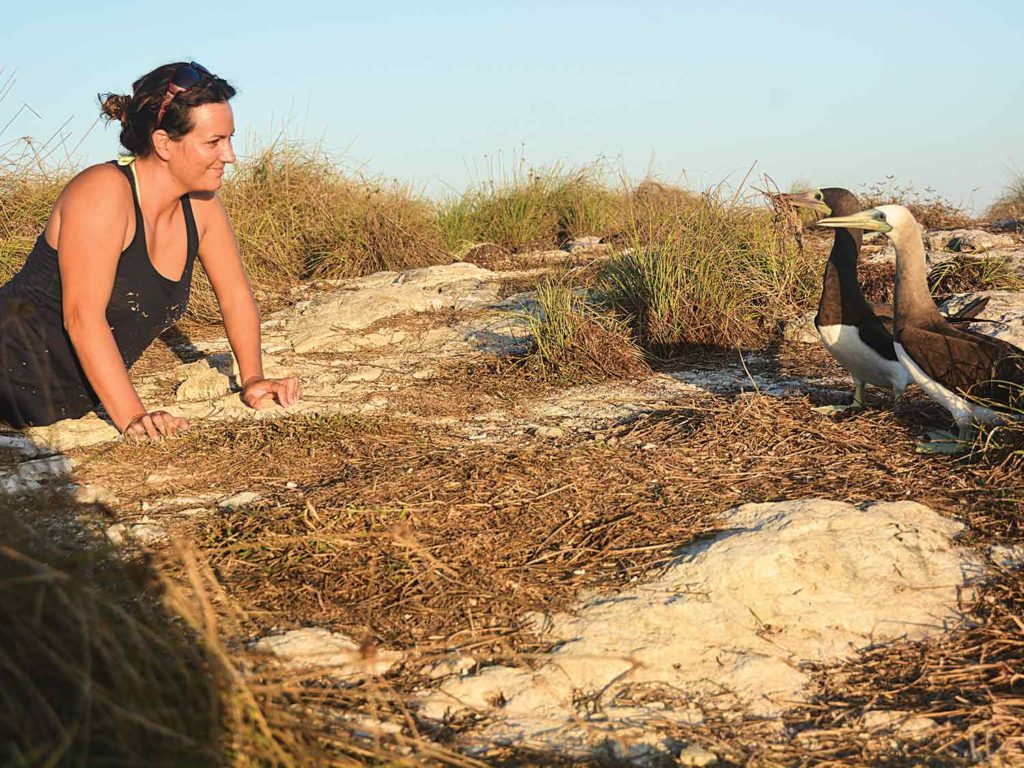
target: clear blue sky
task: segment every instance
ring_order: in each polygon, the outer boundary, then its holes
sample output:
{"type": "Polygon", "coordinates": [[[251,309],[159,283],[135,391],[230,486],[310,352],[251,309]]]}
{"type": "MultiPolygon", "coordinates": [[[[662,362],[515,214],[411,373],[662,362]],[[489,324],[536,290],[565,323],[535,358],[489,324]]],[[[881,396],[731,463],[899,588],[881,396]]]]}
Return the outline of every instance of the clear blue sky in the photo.
{"type": "MultiPolygon", "coordinates": [[[[234,103],[241,152],[252,135],[269,141],[287,124],[290,135],[323,141],[327,148],[373,173],[409,180],[436,194],[487,176],[488,159],[524,154],[529,164],[584,163],[601,156],[618,159],[634,177],[649,168],[668,181],[684,178],[696,186],[728,177],[737,182],[752,163],[785,187],[796,178],[856,189],[887,176],[983,209],[1016,171],[1024,171],[1024,4],[1017,2],[633,2],[410,2],[395,0],[353,4],[304,0],[192,3],[94,3],[48,0],[5,9],[0,83],[14,72],[13,89],[0,104],[0,127],[26,101],[41,117],[24,112],[0,138],[0,145],[23,133],[45,138],[67,120],[73,146],[95,123],[97,91],[130,92],[131,80],[165,61],[194,58],[235,84],[239,91],[234,103]]],[[[116,156],[117,132],[96,125],[80,145],[81,162],[95,162],[116,156]]]]}

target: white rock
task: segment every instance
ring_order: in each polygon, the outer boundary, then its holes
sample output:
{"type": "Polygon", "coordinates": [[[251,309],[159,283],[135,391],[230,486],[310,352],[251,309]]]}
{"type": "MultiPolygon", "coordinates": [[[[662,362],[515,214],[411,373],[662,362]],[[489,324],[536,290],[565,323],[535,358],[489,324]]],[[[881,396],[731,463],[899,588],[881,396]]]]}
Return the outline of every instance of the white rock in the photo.
{"type": "MultiPolygon", "coordinates": [[[[534,670],[492,666],[471,677],[448,680],[420,702],[420,714],[429,718],[450,710],[485,713],[491,721],[478,736],[499,743],[527,741],[562,751],[586,747],[575,724],[578,696],[600,691],[605,701],[613,701],[621,687],[634,684],[660,685],[685,693],[695,704],[705,697],[761,717],[775,717],[804,697],[808,677],[803,662],[833,663],[853,655],[857,649],[896,638],[919,639],[959,623],[957,589],[982,572],[982,559],[951,542],[962,526],[913,501],[858,506],[816,499],[773,504],[748,504],[726,513],[725,531],[713,540],[692,546],[656,580],[631,587],[615,595],[599,594],[584,598],[573,616],[560,619],[553,636],[567,639],[534,670]]],[[[671,712],[657,715],[671,721],[671,712]]]]}
{"type": "Polygon", "coordinates": [[[439,679],[447,677],[464,675],[471,671],[476,664],[476,659],[471,656],[465,655],[459,655],[442,659],[426,668],[425,672],[428,677],[432,679],[439,679]]]}
{"type": "Polygon", "coordinates": [[[601,236],[585,236],[569,241],[562,245],[562,250],[571,253],[575,253],[594,249],[601,246],[610,247],[603,243],[601,236]]]}
{"type": "Polygon", "coordinates": [[[400,652],[374,649],[367,656],[362,652],[359,645],[343,634],[320,628],[313,627],[294,630],[281,634],[264,637],[254,644],[255,649],[270,653],[280,658],[288,665],[295,668],[322,669],[331,676],[351,680],[383,675],[401,661],[404,655],[400,652]]]}
{"type": "Polygon", "coordinates": [[[1001,248],[1014,248],[1017,244],[1015,238],[1006,234],[994,234],[978,229],[959,229],[955,230],[932,231],[927,234],[933,249],[967,253],[981,252],[1001,248]]]}
{"type": "Polygon", "coordinates": [[[994,545],[990,547],[989,554],[990,559],[997,565],[1004,568],[1017,568],[1024,564],[1024,545],[994,545]]]}
{"type": "Polygon", "coordinates": [[[986,291],[976,294],[965,294],[954,296],[942,305],[948,311],[954,312],[978,296],[985,296],[989,298],[989,302],[979,316],[991,322],[971,323],[970,330],[994,336],[1024,349],[1024,292],[1002,291],[986,291]]]}
{"type": "Polygon", "coordinates": [[[381,395],[375,395],[359,406],[359,412],[364,414],[374,412],[385,408],[389,403],[388,398],[381,395]]]}
{"type": "Polygon", "coordinates": [[[219,508],[235,510],[239,508],[253,503],[257,501],[261,498],[260,494],[250,491],[240,491],[221,500],[218,504],[219,508]]]}
{"type": "Polygon", "coordinates": [[[39,446],[34,443],[23,434],[17,434],[13,435],[0,435],[0,449],[4,449],[14,451],[27,458],[34,458],[47,452],[46,448],[39,446]]]}
{"type": "Polygon", "coordinates": [[[922,734],[937,727],[936,721],[928,717],[911,714],[907,712],[898,710],[871,710],[864,713],[861,719],[862,726],[868,730],[894,730],[904,734],[922,734]]]}
{"type": "Polygon", "coordinates": [[[423,368],[416,371],[412,374],[412,378],[418,380],[428,380],[436,377],[436,371],[432,368],[423,368]]]}
{"type": "Polygon", "coordinates": [[[77,502],[84,504],[94,504],[111,505],[117,503],[117,497],[109,490],[101,486],[95,485],[84,484],[76,487],[74,497],[77,502]]]}
{"type": "Polygon", "coordinates": [[[365,365],[359,367],[356,371],[346,376],[345,381],[350,382],[370,382],[375,381],[380,378],[383,373],[382,369],[377,367],[365,365]]]}
{"type": "Polygon", "coordinates": [[[60,421],[52,425],[26,429],[24,434],[32,441],[53,451],[61,452],[78,447],[86,447],[119,438],[119,433],[114,426],[102,420],[93,413],[80,419],[60,421]]]}
{"type": "Polygon", "coordinates": [[[174,478],[170,475],[163,473],[154,472],[147,475],[144,481],[146,484],[155,485],[163,484],[172,481],[174,478]]]}
{"type": "Polygon", "coordinates": [[[546,439],[556,439],[564,437],[565,433],[564,430],[558,427],[540,426],[535,431],[535,436],[546,439]]]}
{"type": "Polygon", "coordinates": [[[295,352],[302,353],[329,348],[348,331],[365,328],[387,317],[409,312],[420,312],[454,306],[471,307],[494,301],[497,296],[497,285],[491,282],[493,273],[470,264],[460,263],[410,270],[401,273],[385,272],[350,282],[346,290],[319,296],[304,307],[295,307],[284,316],[285,324],[295,352]]]}
{"type": "Polygon", "coordinates": [[[12,494],[32,492],[39,489],[41,482],[50,481],[64,477],[71,471],[72,463],[67,457],[58,455],[28,460],[7,467],[6,471],[0,472],[0,493],[12,494]]]}
{"type": "Polygon", "coordinates": [[[107,538],[113,546],[121,547],[124,544],[127,533],[127,526],[122,523],[117,523],[107,527],[105,534],[107,538]]]}
{"type": "Polygon", "coordinates": [[[151,545],[166,540],[168,535],[165,529],[155,523],[149,522],[140,522],[129,527],[128,532],[129,536],[143,545],[151,545]]]}
{"type": "Polygon", "coordinates": [[[677,760],[680,765],[685,766],[708,766],[715,765],[718,760],[718,756],[714,753],[696,744],[692,744],[685,747],[680,753],[677,760]]]}
{"type": "Polygon", "coordinates": [[[175,400],[180,401],[199,401],[214,400],[230,394],[231,388],[229,377],[213,366],[205,359],[191,363],[182,365],[175,370],[179,383],[175,392],[175,400]]]}
{"type": "Polygon", "coordinates": [[[816,315],[816,311],[811,311],[797,318],[787,321],[783,325],[783,335],[786,340],[800,343],[811,344],[817,344],[822,342],[814,323],[814,319],[816,315]]]}

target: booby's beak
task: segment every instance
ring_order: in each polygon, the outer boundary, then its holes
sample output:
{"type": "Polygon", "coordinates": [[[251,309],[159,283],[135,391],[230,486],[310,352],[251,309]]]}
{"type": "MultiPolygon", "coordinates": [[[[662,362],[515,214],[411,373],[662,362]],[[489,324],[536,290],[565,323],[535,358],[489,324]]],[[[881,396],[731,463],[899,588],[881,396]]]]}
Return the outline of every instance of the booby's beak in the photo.
{"type": "Polygon", "coordinates": [[[811,190],[806,192],[796,193],[783,193],[780,197],[796,207],[807,208],[823,214],[827,216],[832,213],[831,209],[825,202],[820,190],[811,190]]]}
{"type": "Polygon", "coordinates": [[[856,229],[886,233],[891,232],[893,228],[886,219],[884,212],[873,208],[847,216],[821,219],[814,223],[818,226],[856,229]]]}

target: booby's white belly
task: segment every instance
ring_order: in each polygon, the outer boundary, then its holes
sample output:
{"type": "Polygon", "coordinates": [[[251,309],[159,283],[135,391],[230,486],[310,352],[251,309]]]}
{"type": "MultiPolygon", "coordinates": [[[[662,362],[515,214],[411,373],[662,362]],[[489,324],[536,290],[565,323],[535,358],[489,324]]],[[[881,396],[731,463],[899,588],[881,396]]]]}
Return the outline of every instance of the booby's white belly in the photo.
{"type": "Polygon", "coordinates": [[[899,393],[905,389],[910,379],[908,372],[898,361],[890,360],[882,356],[862,341],[856,326],[838,324],[817,326],[819,333],[827,350],[855,379],[881,387],[892,389],[899,393]]]}
{"type": "Polygon", "coordinates": [[[1005,421],[1006,415],[980,405],[973,404],[928,376],[913,360],[900,343],[893,343],[899,360],[906,368],[914,382],[931,398],[946,408],[958,425],[968,425],[972,423],[993,423],[1005,421]]]}

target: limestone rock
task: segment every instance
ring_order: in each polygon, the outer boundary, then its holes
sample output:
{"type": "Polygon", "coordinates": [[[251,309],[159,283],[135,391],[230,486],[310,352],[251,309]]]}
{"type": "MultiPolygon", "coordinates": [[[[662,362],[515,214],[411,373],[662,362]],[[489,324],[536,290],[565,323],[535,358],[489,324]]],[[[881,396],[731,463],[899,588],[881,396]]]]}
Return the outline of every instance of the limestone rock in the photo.
{"type": "Polygon", "coordinates": [[[716,754],[698,745],[692,744],[687,746],[680,752],[677,762],[682,766],[695,766],[702,767],[715,765],[719,760],[716,754]]]}
{"type": "Polygon", "coordinates": [[[610,249],[611,245],[606,245],[601,237],[597,236],[585,236],[568,241],[562,245],[562,250],[566,251],[570,253],[575,253],[603,248],[610,249]]]}
{"type": "Polygon", "coordinates": [[[861,719],[862,726],[868,730],[877,730],[896,731],[905,735],[922,734],[937,727],[936,721],[928,717],[911,714],[907,712],[898,710],[871,710],[864,713],[861,719]]]}
{"type": "Polygon", "coordinates": [[[783,335],[786,340],[796,342],[808,344],[818,344],[822,342],[814,323],[814,319],[817,313],[813,311],[805,314],[797,318],[787,321],[783,325],[783,335]]]}
{"type": "Polygon", "coordinates": [[[933,231],[928,234],[933,249],[964,253],[977,253],[1002,248],[1014,248],[1017,244],[1015,238],[1006,234],[994,234],[978,229],[958,229],[946,231],[933,231]]]}
{"type": "Polygon", "coordinates": [[[453,264],[415,269],[399,273],[389,272],[378,273],[349,283],[346,290],[329,293],[312,300],[303,306],[297,305],[284,316],[285,327],[295,352],[302,353],[330,348],[345,332],[365,328],[385,318],[408,312],[420,312],[448,307],[464,307],[477,306],[494,301],[497,297],[497,285],[492,283],[493,272],[459,261],[453,264]]]}
{"type": "Polygon", "coordinates": [[[69,458],[62,456],[50,456],[26,461],[15,464],[0,473],[0,492],[9,494],[30,492],[38,489],[41,482],[52,480],[63,477],[70,473],[72,465],[69,458]]]}
{"type": "Polygon", "coordinates": [[[979,315],[988,322],[971,323],[970,330],[994,336],[1024,349],[1024,292],[1008,291],[985,291],[977,294],[960,294],[949,299],[940,307],[947,312],[955,312],[979,295],[989,297],[989,303],[979,315]]]}
{"type": "Polygon", "coordinates": [[[458,655],[442,659],[432,664],[426,668],[425,672],[428,677],[432,679],[440,679],[448,677],[465,675],[473,669],[477,662],[472,656],[464,655],[458,655]]]}
{"type": "Polygon", "coordinates": [[[179,366],[176,370],[176,375],[179,382],[175,392],[175,400],[180,401],[191,401],[214,400],[231,393],[230,377],[206,360],[202,360],[179,366]]]}
{"type": "Polygon", "coordinates": [[[220,501],[218,506],[223,509],[237,510],[242,507],[252,504],[260,499],[260,494],[250,491],[241,491],[225,498],[220,501]]]}
{"type": "Polygon", "coordinates": [[[364,649],[343,634],[334,632],[324,628],[310,627],[287,632],[283,634],[264,637],[254,644],[254,649],[270,653],[280,658],[288,665],[295,668],[318,668],[333,677],[351,680],[383,675],[402,660],[403,653],[377,649],[364,649]]]}
{"type": "MultiPolygon", "coordinates": [[[[725,515],[726,530],[715,539],[691,546],[657,579],[614,595],[598,594],[583,599],[573,616],[560,619],[553,636],[569,638],[533,670],[491,666],[470,677],[448,680],[421,701],[420,715],[429,718],[460,711],[485,713],[492,722],[478,736],[499,744],[528,741],[563,751],[585,747],[576,724],[578,697],[601,690],[603,702],[614,701],[620,687],[633,684],[666,685],[698,703],[703,697],[764,717],[775,717],[803,697],[808,678],[802,664],[839,662],[863,647],[902,637],[916,639],[946,630],[960,621],[957,590],[983,570],[981,558],[954,545],[952,539],[962,526],[913,501],[858,505],[814,499],[740,506],[725,515]]],[[[622,718],[611,704],[603,708],[612,725],[622,718]]],[[[629,725],[638,724],[631,711],[629,725]]]]}
{"type": "Polygon", "coordinates": [[[358,367],[356,371],[346,376],[345,381],[350,382],[373,382],[380,378],[383,373],[382,369],[374,366],[363,365],[358,367]]]}
{"type": "Polygon", "coordinates": [[[94,414],[90,414],[80,419],[60,421],[52,425],[26,429],[24,433],[28,439],[53,451],[64,451],[78,447],[86,447],[115,439],[120,435],[115,427],[94,414]]]}
{"type": "Polygon", "coordinates": [[[84,504],[92,504],[111,505],[117,502],[117,497],[110,491],[102,486],[87,484],[76,486],[74,493],[75,501],[84,504]]]}

